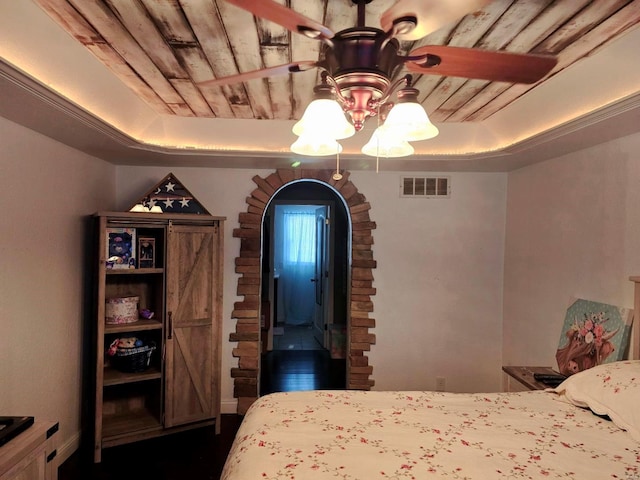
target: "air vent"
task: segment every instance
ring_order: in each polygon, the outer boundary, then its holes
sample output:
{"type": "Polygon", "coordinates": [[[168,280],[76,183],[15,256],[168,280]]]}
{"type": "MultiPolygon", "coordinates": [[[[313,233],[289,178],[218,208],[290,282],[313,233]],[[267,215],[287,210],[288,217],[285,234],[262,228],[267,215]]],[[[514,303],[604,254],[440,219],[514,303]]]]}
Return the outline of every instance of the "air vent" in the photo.
{"type": "Polygon", "coordinates": [[[400,193],[400,197],[440,198],[450,198],[450,177],[401,177],[400,193]]]}

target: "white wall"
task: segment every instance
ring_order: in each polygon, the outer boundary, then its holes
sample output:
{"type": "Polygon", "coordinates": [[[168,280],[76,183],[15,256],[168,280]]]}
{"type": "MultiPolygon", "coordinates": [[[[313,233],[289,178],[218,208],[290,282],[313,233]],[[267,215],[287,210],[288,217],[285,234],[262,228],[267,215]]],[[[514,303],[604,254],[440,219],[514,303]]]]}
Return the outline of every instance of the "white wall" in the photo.
{"type": "Polygon", "coordinates": [[[85,244],[87,217],[98,210],[112,207],[115,191],[115,170],[113,166],[60,144],[0,117],[0,210],[2,214],[0,225],[0,415],[25,415],[60,421],[59,456],[62,460],[77,447],[80,425],[82,374],[83,335],[85,324],[83,308],[85,244]]]}
{"type": "MultiPolygon", "coordinates": [[[[399,197],[400,174],[356,171],[349,177],[371,204],[370,217],[376,222],[374,254],[379,266],[374,270],[376,293],[374,298],[377,342],[370,354],[377,389],[434,389],[436,376],[446,376],[448,391],[500,390],[503,245],[505,217],[506,174],[452,174],[452,199],[403,199],[399,197]]],[[[223,411],[235,411],[232,380],[228,371],[237,364],[230,351],[237,344],[228,342],[229,335],[235,328],[235,320],[231,318],[232,304],[242,298],[236,296],[237,276],[234,272],[234,262],[239,253],[240,241],[232,236],[233,229],[238,227],[238,214],[247,208],[245,200],[256,187],[251,178],[256,175],[264,177],[273,171],[189,168],[152,168],[119,166],[117,170],[118,209],[126,210],[167,174],[173,172],[213,215],[226,216],[223,348],[223,411]]]]}
{"type": "Polygon", "coordinates": [[[640,274],[640,133],[509,173],[508,183],[504,302],[504,364],[535,364],[556,366],[555,354],[566,309],[572,296],[633,308],[633,283],[628,280],[629,276],[640,274]]]}
{"type": "Polygon", "coordinates": [[[374,235],[374,255],[378,263],[374,273],[377,292],[375,299],[376,343],[370,354],[377,389],[435,389],[435,376],[444,376],[448,391],[494,391],[500,389],[502,325],[503,244],[505,218],[506,174],[466,173],[451,174],[451,199],[399,198],[400,173],[353,173],[351,178],[372,205],[370,216],[377,225],[374,235]]]}

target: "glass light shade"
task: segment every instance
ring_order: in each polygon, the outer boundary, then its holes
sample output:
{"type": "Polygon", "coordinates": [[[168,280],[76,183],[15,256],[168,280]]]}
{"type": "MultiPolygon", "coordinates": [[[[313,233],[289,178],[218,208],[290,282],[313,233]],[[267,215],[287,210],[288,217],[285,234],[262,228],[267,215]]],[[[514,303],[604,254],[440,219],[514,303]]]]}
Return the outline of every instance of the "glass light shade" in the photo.
{"type": "Polygon", "coordinates": [[[302,118],[292,128],[293,133],[299,136],[310,134],[319,134],[337,140],[347,138],[355,134],[355,127],[347,120],[343,111],[337,101],[330,99],[315,99],[309,104],[304,113],[302,118]]]}
{"type": "Polygon", "coordinates": [[[342,146],[334,139],[324,136],[302,135],[290,146],[292,152],[302,155],[311,156],[319,156],[336,155],[342,151],[342,146]]]}
{"type": "Polygon", "coordinates": [[[394,135],[383,126],[376,129],[372,135],[368,143],[362,147],[361,151],[366,155],[377,157],[392,158],[408,156],[414,154],[414,148],[405,140],[394,135]]]}
{"type": "Polygon", "coordinates": [[[408,141],[417,141],[429,139],[438,135],[439,131],[436,126],[431,123],[424,109],[420,104],[413,102],[406,102],[395,104],[390,111],[385,121],[384,127],[393,135],[399,136],[408,141]]]}
{"type": "Polygon", "coordinates": [[[149,211],[147,207],[146,207],[142,204],[135,204],[130,210],[130,212],[147,212],[149,211]]]}

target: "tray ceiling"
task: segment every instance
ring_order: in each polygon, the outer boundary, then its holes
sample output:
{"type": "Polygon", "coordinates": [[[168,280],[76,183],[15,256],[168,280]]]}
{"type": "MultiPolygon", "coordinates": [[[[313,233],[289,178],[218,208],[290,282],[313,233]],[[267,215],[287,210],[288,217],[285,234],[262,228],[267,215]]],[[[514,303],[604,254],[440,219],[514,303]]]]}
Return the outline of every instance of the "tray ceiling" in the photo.
{"type": "MultiPolygon", "coordinates": [[[[319,59],[320,43],[254,16],[222,0],[33,0],[68,36],[68,40],[89,53],[140,102],[156,116],[155,120],[145,120],[145,129],[128,128],[118,115],[71,98],[72,102],[134,140],[141,151],[146,143],[157,149],[187,148],[229,154],[252,152],[259,156],[288,156],[286,143],[294,141],[289,126],[302,115],[318,79],[319,69],[218,87],[203,87],[201,81],[295,61],[319,59]],[[204,125],[203,133],[215,126],[248,132],[242,125],[253,125],[256,133],[285,131],[287,140],[280,146],[264,141],[262,147],[228,137],[227,145],[200,144],[197,137],[204,125]],[[157,132],[158,128],[171,133],[165,138],[157,132]],[[180,133],[190,132],[181,145],[180,133]]],[[[561,79],[572,74],[572,82],[582,82],[577,91],[585,91],[593,77],[581,78],[576,73],[582,63],[633,31],[640,21],[640,1],[620,0],[498,0],[415,42],[400,42],[403,53],[422,45],[446,45],[524,53],[528,52],[557,55],[558,65],[545,79],[532,86],[431,75],[416,76],[415,86],[421,91],[420,101],[443,134],[442,147],[416,146],[417,158],[428,156],[474,155],[509,148],[608,105],[606,99],[600,103],[572,101],[572,112],[556,118],[556,126],[543,118],[533,131],[521,126],[519,132],[508,132],[511,116],[536,115],[543,97],[551,103],[559,100],[542,96],[562,88],[561,79]],[[471,146],[457,145],[454,140],[461,132],[470,137],[488,135],[471,146]]],[[[357,9],[351,0],[287,0],[285,5],[328,26],[334,32],[357,25],[357,9]]],[[[366,6],[366,26],[378,27],[381,14],[393,4],[392,0],[374,0],[366,6]]],[[[612,100],[623,100],[636,93],[623,84],[617,92],[609,92],[612,100]]],[[[30,74],[28,62],[16,65],[9,58],[9,63],[30,74]]],[[[347,157],[359,148],[346,146],[347,157]]],[[[114,88],[112,105],[119,105],[114,88]]],[[[353,144],[364,144],[368,136],[353,144]]],[[[67,92],[56,92],[68,99],[67,92]]]]}

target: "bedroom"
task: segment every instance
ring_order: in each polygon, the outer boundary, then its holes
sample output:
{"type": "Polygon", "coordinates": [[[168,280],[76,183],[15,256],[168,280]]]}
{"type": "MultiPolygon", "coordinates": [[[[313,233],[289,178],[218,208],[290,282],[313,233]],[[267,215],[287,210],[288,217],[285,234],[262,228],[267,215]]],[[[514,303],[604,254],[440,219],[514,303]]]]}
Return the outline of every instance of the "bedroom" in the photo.
{"type": "MultiPolygon", "coordinates": [[[[639,273],[640,215],[636,207],[640,202],[640,137],[637,115],[618,126],[627,130],[623,136],[565,154],[550,153],[546,161],[510,171],[451,171],[453,198],[437,202],[399,198],[397,191],[402,172],[351,170],[351,179],[372,205],[371,217],[376,223],[374,253],[378,264],[375,273],[376,339],[369,356],[377,389],[434,389],[436,376],[445,376],[448,391],[500,390],[502,364],[553,364],[562,315],[569,297],[577,295],[626,306],[633,304],[633,286],[628,277],[639,273]]],[[[172,170],[214,215],[226,216],[223,340],[236,328],[231,316],[237,281],[233,266],[240,242],[231,235],[239,214],[246,210],[245,198],[255,187],[252,177],[270,175],[274,168],[258,169],[116,165],[25,128],[10,118],[1,118],[4,228],[1,242],[3,254],[2,309],[2,410],[56,418],[61,424],[59,457],[69,456],[79,442],[83,353],[82,294],[84,287],[82,243],[87,217],[98,210],[122,210],[172,170]],[[55,239],[55,251],[47,244],[55,239]]],[[[223,377],[223,411],[235,412],[232,377],[223,377]]],[[[223,372],[234,366],[232,343],[223,341],[223,372]]],[[[68,129],[68,136],[83,135],[83,130],[68,129]]]]}

